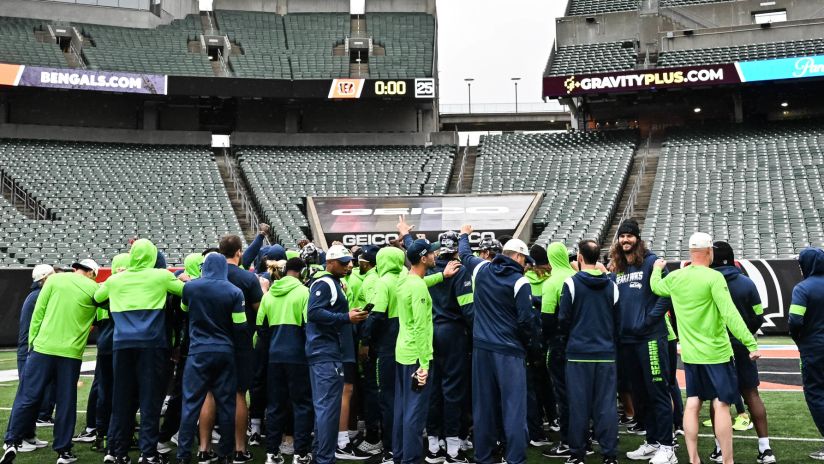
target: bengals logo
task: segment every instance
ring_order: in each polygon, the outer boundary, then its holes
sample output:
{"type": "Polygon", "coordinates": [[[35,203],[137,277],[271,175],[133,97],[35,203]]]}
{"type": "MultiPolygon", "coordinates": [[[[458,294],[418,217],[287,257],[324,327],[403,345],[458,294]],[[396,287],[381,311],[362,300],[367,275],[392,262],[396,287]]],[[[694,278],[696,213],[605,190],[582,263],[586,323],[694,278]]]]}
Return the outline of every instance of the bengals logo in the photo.
{"type": "Polygon", "coordinates": [[[356,99],[360,98],[364,84],[365,79],[334,79],[332,82],[328,97],[330,99],[356,99]]]}

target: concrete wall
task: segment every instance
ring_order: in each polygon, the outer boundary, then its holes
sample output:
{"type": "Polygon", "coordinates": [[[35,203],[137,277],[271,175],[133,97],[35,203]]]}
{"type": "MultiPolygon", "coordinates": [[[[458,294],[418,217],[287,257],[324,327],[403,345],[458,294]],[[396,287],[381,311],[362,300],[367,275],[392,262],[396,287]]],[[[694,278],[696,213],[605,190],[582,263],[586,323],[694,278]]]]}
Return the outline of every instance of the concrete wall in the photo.
{"type": "Polygon", "coordinates": [[[349,13],[350,9],[349,0],[287,0],[287,13],[307,13],[328,12],[349,13]]]}
{"type": "Polygon", "coordinates": [[[236,132],[231,135],[233,146],[244,145],[275,146],[347,146],[362,145],[366,146],[385,145],[425,145],[428,134],[388,134],[354,133],[343,134],[339,133],[290,134],[252,133],[246,132],[236,132]]]}
{"type": "Polygon", "coordinates": [[[55,2],[36,0],[0,0],[0,16],[46,19],[50,21],[79,22],[118,26],[124,26],[140,28],[155,28],[162,24],[168,24],[173,20],[198,12],[196,0],[163,0],[164,13],[162,19],[148,11],[55,2]]]}
{"type": "MultiPolygon", "coordinates": [[[[776,5],[760,6],[763,0],[741,0],[710,4],[702,4],[670,9],[693,18],[709,27],[737,26],[753,24],[752,12],[786,9],[788,21],[824,17],[824,5],[821,1],[807,0],[773,0],[776,5]]],[[[661,12],[666,12],[669,8],[661,8],[661,12]]]]}
{"type": "Polygon", "coordinates": [[[211,133],[207,132],[175,131],[153,131],[110,129],[101,129],[87,128],[80,130],[72,127],[11,124],[0,124],[0,138],[16,138],[46,140],[97,142],[116,143],[165,144],[211,145],[211,133]]]}
{"type": "Polygon", "coordinates": [[[640,39],[639,24],[639,16],[637,11],[592,15],[587,17],[595,17],[596,23],[587,23],[585,16],[571,16],[556,19],[556,40],[557,46],[563,46],[587,43],[601,43],[628,40],[636,40],[640,39]]]}
{"type": "Polygon", "coordinates": [[[435,14],[436,9],[435,0],[366,0],[365,8],[367,13],[386,12],[413,12],[435,14]]]}
{"type": "Polygon", "coordinates": [[[672,39],[661,33],[662,50],[679,50],[703,48],[721,47],[795,40],[804,40],[824,36],[824,19],[810,19],[812,20],[795,21],[783,23],[775,23],[769,28],[764,29],[757,25],[749,25],[723,28],[703,29],[694,31],[693,35],[688,36],[680,32],[674,33],[672,39]]]}
{"type": "Polygon", "coordinates": [[[246,11],[273,12],[277,12],[278,0],[214,0],[213,7],[215,9],[226,9],[246,11]]]}

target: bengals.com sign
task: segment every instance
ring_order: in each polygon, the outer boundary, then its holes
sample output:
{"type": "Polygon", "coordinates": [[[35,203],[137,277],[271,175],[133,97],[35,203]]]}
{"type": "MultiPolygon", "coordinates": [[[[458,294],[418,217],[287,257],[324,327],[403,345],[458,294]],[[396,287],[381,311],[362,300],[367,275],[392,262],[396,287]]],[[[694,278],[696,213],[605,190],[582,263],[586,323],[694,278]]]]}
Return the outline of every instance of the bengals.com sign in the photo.
{"type": "Polygon", "coordinates": [[[359,99],[363,90],[365,79],[333,79],[328,96],[329,99],[359,99]]]}

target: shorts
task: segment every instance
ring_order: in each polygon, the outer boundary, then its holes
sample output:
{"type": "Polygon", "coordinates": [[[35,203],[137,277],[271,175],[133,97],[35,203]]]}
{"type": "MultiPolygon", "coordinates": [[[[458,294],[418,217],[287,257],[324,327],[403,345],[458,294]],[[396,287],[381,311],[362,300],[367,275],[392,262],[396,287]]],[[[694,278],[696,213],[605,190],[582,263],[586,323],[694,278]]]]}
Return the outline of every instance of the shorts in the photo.
{"type": "Polygon", "coordinates": [[[343,362],[344,380],[344,384],[353,384],[357,383],[358,373],[357,364],[355,363],[343,362]]]}
{"type": "Polygon", "coordinates": [[[748,350],[744,347],[739,347],[733,346],[735,364],[738,381],[738,387],[740,391],[756,388],[760,385],[757,363],[750,359],[748,350]]]}
{"type": "Polygon", "coordinates": [[[253,381],[255,370],[255,351],[240,351],[235,353],[235,359],[237,383],[237,389],[238,393],[244,394],[250,390],[253,381]]]}
{"type": "Polygon", "coordinates": [[[717,364],[684,364],[686,380],[687,397],[697,397],[701,400],[712,400],[716,399],[728,404],[734,404],[740,396],[738,389],[738,383],[733,359],[725,363],[717,364]]]}

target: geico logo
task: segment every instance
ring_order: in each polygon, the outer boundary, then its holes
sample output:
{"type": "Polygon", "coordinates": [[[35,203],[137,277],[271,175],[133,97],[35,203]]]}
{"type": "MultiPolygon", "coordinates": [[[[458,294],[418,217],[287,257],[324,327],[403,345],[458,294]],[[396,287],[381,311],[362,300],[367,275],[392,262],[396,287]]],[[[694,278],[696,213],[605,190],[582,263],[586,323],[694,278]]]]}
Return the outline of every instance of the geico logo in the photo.
{"type": "Polygon", "coordinates": [[[504,214],[510,211],[508,207],[483,206],[479,207],[471,207],[467,208],[455,207],[413,208],[379,208],[373,209],[363,208],[337,209],[332,211],[332,216],[359,216],[382,215],[436,215],[459,214],[504,214]]]}
{"type": "Polygon", "coordinates": [[[394,240],[398,240],[399,235],[395,233],[390,233],[386,234],[353,234],[343,235],[341,242],[346,246],[352,246],[359,245],[357,246],[369,245],[369,244],[378,246],[387,244],[394,240]]]}
{"type": "Polygon", "coordinates": [[[489,239],[495,239],[496,237],[494,232],[472,232],[468,237],[470,244],[477,244],[484,239],[488,238],[489,239]]]}

